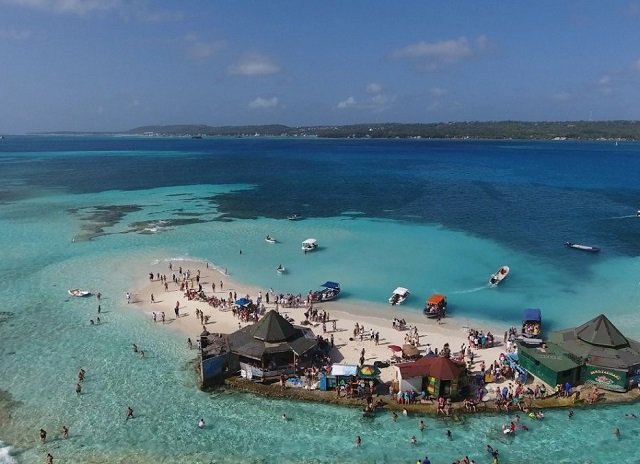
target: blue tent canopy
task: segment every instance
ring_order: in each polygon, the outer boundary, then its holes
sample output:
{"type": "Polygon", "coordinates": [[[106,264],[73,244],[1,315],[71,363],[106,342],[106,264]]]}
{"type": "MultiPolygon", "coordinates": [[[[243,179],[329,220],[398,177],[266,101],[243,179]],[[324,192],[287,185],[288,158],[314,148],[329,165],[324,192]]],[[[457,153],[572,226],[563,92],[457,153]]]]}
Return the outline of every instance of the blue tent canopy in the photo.
{"type": "Polygon", "coordinates": [[[236,306],[237,305],[242,306],[246,306],[250,304],[251,302],[249,299],[245,298],[241,298],[235,301],[236,306]]]}
{"type": "Polygon", "coordinates": [[[528,308],[523,311],[523,315],[522,317],[523,321],[534,321],[541,322],[541,310],[538,308],[528,308]]]}
{"type": "Polygon", "coordinates": [[[340,284],[336,282],[328,281],[322,285],[322,287],[334,289],[338,289],[340,288],[340,284]]]}

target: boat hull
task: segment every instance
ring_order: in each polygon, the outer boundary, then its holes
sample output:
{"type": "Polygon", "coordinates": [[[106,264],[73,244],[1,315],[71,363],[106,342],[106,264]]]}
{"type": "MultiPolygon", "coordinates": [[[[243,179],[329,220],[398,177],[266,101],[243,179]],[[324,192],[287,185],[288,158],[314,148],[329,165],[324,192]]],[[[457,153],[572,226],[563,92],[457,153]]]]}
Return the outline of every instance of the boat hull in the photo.
{"type": "Polygon", "coordinates": [[[489,281],[489,285],[492,287],[496,287],[497,286],[505,280],[509,274],[510,270],[511,269],[507,266],[502,266],[497,272],[492,275],[489,281]]]}

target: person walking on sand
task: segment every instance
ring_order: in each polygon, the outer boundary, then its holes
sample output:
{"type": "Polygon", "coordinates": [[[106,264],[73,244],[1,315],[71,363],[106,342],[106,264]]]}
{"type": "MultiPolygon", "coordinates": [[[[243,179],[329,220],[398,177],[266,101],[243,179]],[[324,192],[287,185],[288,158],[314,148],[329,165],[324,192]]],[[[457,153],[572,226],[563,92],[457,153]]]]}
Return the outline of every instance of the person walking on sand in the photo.
{"type": "Polygon", "coordinates": [[[164,310],[161,314],[162,324],[166,323],[165,322],[165,315],[164,310]]]}
{"type": "Polygon", "coordinates": [[[150,296],[151,303],[155,303],[154,295],[152,292],[150,296]]]}
{"type": "Polygon", "coordinates": [[[181,302],[177,301],[174,310],[176,318],[179,318],[179,315],[180,303],[181,302]]]}

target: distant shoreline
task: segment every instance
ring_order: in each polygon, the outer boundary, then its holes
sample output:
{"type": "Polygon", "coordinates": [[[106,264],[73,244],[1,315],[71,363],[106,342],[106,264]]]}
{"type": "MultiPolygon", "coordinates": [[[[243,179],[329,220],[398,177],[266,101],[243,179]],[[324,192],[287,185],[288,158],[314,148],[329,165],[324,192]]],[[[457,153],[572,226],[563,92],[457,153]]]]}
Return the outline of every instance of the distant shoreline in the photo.
{"type": "Polygon", "coordinates": [[[276,124],[266,125],[213,126],[205,125],[149,125],[123,131],[57,131],[30,133],[26,135],[37,135],[100,136],[190,137],[196,139],[211,137],[291,137],[332,139],[425,139],[448,140],[551,140],[557,141],[572,140],[603,141],[640,141],[640,121],[620,121],[544,121],[538,122],[518,121],[458,122],[421,123],[380,123],[344,125],[289,126],[276,124]]]}

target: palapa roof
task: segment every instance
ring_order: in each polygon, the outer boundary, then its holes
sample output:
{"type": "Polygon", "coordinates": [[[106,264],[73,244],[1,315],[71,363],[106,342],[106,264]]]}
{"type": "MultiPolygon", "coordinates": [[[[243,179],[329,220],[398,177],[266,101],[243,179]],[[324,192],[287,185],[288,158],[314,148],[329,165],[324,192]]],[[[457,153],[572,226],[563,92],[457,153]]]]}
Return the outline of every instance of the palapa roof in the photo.
{"type": "Polygon", "coordinates": [[[581,358],[585,362],[592,365],[615,369],[626,370],[631,367],[640,365],[640,343],[634,340],[626,338],[604,314],[600,315],[576,328],[550,333],[550,341],[557,344],[574,355],[581,358]]]}
{"type": "Polygon", "coordinates": [[[279,353],[292,352],[299,356],[317,346],[317,339],[311,330],[302,327],[294,326],[275,310],[270,310],[261,320],[255,324],[244,327],[229,335],[230,352],[238,355],[260,360],[267,356],[279,353]]]}
{"type": "Polygon", "coordinates": [[[296,334],[296,330],[293,325],[282,316],[274,310],[270,310],[257,324],[253,325],[251,330],[253,337],[264,342],[275,343],[284,341],[296,334]]]}
{"type": "Polygon", "coordinates": [[[604,314],[600,315],[575,329],[576,337],[581,340],[589,344],[612,348],[617,348],[629,346],[629,342],[622,334],[604,314]]]}

